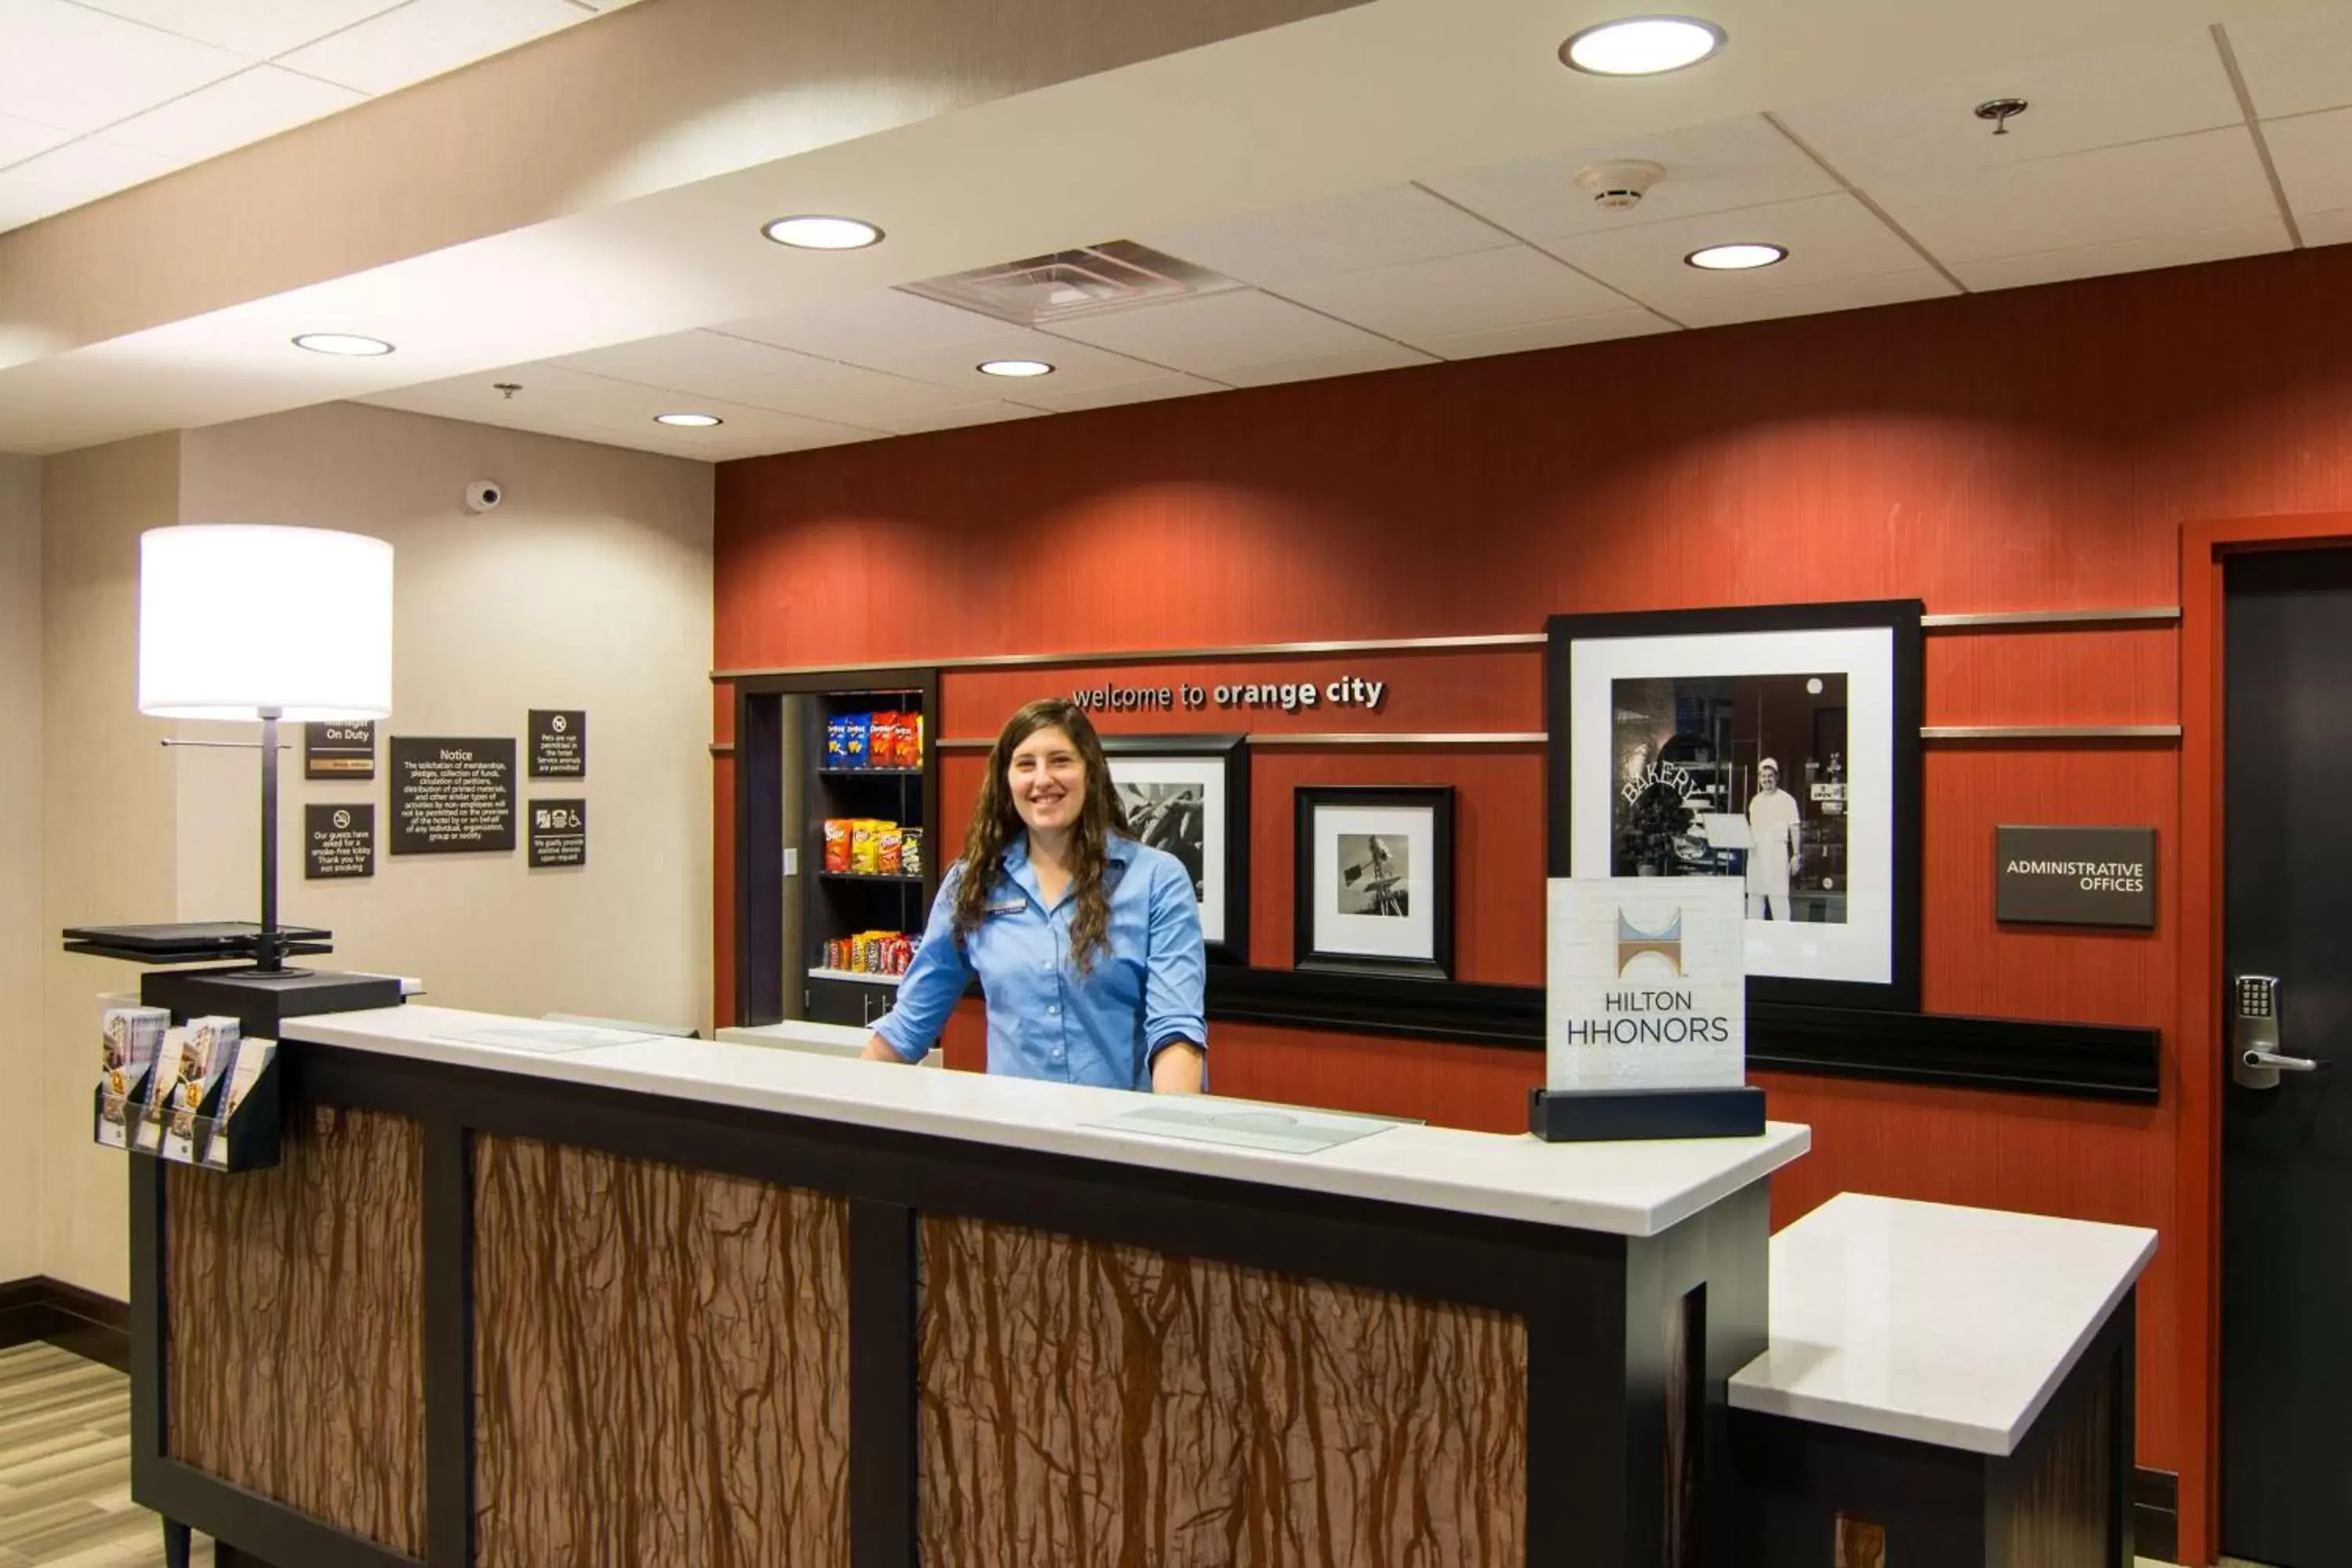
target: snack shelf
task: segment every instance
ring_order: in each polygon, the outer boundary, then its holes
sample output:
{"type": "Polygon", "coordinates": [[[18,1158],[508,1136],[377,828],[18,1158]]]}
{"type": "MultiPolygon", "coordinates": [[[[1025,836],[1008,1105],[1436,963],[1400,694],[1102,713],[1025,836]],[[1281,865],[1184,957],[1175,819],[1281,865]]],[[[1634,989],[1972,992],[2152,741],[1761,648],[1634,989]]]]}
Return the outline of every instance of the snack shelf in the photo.
{"type": "Polygon", "coordinates": [[[902,974],[884,974],[822,967],[814,967],[807,971],[808,977],[812,979],[890,986],[895,987],[900,985],[905,978],[902,974]]]}
{"type": "Polygon", "coordinates": [[[921,768],[887,767],[824,767],[817,770],[820,776],[834,777],[893,777],[918,778],[922,777],[925,770],[921,768]]]}
{"type": "Polygon", "coordinates": [[[919,884],[924,881],[923,876],[891,873],[877,873],[822,871],[817,876],[828,881],[919,884]]]}

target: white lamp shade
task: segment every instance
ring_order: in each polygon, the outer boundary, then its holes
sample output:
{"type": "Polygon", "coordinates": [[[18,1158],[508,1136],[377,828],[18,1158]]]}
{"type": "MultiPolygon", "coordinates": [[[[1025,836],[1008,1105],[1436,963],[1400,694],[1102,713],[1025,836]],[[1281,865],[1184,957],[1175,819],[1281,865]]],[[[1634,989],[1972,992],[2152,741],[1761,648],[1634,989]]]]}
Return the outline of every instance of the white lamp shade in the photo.
{"type": "Polygon", "coordinates": [[[152,717],[255,721],[271,708],[291,721],[324,721],[383,718],[391,712],[394,548],[384,541],[341,531],[258,525],[203,525],[157,529],[142,535],[138,708],[152,717]]]}

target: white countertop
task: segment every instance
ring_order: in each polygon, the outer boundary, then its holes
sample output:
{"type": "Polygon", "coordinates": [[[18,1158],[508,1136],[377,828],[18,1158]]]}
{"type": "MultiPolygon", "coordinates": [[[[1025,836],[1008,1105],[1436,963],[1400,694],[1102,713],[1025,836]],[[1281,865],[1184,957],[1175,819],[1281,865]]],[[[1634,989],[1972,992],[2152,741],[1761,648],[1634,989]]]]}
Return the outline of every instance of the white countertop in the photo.
{"type": "Polygon", "coordinates": [[[2138,1277],[2157,1247],[2153,1230],[1852,1194],[1843,1194],[1774,1236],[1770,1244],[1769,1350],[1730,1378],[1729,1402],[1739,1408],[1990,1455],[2011,1454],[2138,1277]]]}
{"type": "Polygon", "coordinates": [[[1629,1236],[1655,1235],[1797,1158],[1811,1146],[1808,1128],[1774,1122],[1758,1138],[1549,1145],[1535,1139],[1402,1124],[1311,1155],[1166,1139],[1088,1124],[1148,1103],[1129,1091],[1068,1086],[971,1073],[928,1071],[759,1046],[662,1038],[551,1055],[451,1040],[448,1035],[527,1021],[415,1005],[287,1020],[286,1037],[453,1065],[1222,1178],[1629,1236]]]}

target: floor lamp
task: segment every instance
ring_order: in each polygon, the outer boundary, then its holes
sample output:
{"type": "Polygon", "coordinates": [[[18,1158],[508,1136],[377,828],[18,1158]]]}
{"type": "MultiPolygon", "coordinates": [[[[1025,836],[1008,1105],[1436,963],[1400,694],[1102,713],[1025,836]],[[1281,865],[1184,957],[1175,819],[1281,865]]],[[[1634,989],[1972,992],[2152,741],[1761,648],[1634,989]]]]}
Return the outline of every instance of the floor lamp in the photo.
{"type": "MultiPolygon", "coordinates": [[[[138,706],[151,717],[260,722],[260,931],[252,969],[204,971],[180,979],[281,994],[291,982],[344,979],[287,969],[278,914],[278,774],[280,722],[352,721],[384,718],[391,711],[393,548],[383,541],[352,533],[307,528],[251,525],[194,525],[152,530],[142,535],[138,706]]],[[[323,1002],[334,987],[310,986],[323,1002]]]]}

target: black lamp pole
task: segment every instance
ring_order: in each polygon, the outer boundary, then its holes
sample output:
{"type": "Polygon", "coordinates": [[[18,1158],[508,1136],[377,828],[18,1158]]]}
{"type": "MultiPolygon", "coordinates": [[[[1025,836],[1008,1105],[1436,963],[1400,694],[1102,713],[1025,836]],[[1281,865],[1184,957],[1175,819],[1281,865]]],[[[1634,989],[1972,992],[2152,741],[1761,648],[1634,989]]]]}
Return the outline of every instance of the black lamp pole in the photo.
{"type": "Polygon", "coordinates": [[[263,974],[283,972],[283,943],[278,928],[277,903],[278,865],[278,727],[283,710],[272,707],[258,710],[263,727],[261,748],[261,852],[260,933],[257,941],[256,970],[263,974]]]}

